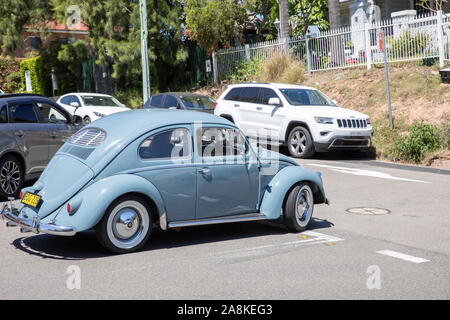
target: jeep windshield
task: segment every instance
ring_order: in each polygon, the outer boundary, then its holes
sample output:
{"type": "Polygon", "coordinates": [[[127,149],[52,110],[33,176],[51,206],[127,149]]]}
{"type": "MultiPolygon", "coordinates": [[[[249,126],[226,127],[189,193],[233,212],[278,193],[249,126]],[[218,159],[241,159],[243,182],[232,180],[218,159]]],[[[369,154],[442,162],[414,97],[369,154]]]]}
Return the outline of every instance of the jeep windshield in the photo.
{"type": "Polygon", "coordinates": [[[335,103],[330,99],[318,90],[306,89],[280,89],[280,91],[288,101],[291,105],[298,106],[308,106],[312,105],[317,106],[330,106],[337,107],[335,103]]]}

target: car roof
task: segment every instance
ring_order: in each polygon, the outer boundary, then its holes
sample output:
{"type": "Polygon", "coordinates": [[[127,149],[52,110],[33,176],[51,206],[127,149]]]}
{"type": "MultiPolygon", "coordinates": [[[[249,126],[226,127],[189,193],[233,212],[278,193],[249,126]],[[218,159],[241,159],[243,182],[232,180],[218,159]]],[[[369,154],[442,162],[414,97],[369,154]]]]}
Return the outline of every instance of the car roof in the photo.
{"type": "Polygon", "coordinates": [[[152,96],[161,95],[171,95],[179,97],[184,96],[194,96],[205,97],[209,97],[206,95],[196,93],[186,92],[163,92],[161,93],[155,94],[152,96]]]}
{"type": "Polygon", "coordinates": [[[0,99],[15,98],[19,98],[34,97],[38,97],[42,98],[49,99],[49,98],[40,94],[28,93],[17,93],[15,94],[4,94],[0,95],[0,99]]]}
{"type": "Polygon", "coordinates": [[[229,86],[230,88],[239,87],[253,87],[251,86],[262,87],[272,88],[283,89],[304,89],[317,90],[314,88],[295,84],[269,83],[262,83],[251,82],[247,83],[243,83],[235,84],[229,86]]]}
{"type": "Polygon", "coordinates": [[[61,97],[69,95],[76,95],[85,96],[83,95],[92,96],[106,96],[111,97],[111,95],[99,93],[95,93],[81,92],[72,92],[74,93],[69,93],[65,94],[62,96],[61,97]]]}

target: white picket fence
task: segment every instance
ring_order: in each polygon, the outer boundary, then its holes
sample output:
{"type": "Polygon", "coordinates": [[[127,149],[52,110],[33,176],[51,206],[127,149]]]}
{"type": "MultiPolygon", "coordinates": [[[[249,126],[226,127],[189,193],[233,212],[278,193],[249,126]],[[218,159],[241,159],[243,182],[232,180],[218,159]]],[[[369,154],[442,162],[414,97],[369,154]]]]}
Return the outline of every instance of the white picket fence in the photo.
{"type": "Polygon", "coordinates": [[[214,75],[215,81],[225,78],[239,62],[245,59],[255,59],[262,61],[269,59],[276,52],[282,51],[288,52],[297,58],[305,61],[308,68],[308,72],[365,66],[370,69],[373,64],[384,63],[383,53],[380,49],[380,42],[384,33],[385,38],[387,59],[388,63],[428,59],[438,59],[441,66],[450,60],[450,17],[440,12],[419,16],[406,20],[394,20],[390,19],[371,24],[367,23],[363,25],[336,29],[323,32],[317,37],[313,39],[307,39],[298,37],[262,42],[239,47],[221,50],[213,55],[214,75]]]}

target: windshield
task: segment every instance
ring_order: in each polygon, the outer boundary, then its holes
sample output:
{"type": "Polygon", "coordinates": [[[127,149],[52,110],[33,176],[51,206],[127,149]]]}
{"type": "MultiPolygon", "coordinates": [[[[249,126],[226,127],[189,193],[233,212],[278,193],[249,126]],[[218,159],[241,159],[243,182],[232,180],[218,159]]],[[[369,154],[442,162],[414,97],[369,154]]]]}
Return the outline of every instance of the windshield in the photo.
{"type": "Polygon", "coordinates": [[[279,89],[291,105],[300,106],[306,106],[310,105],[321,106],[332,106],[336,107],[336,104],[330,99],[318,90],[306,89],[279,89]]]}
{"type": "Polygon", "coordinates": [[[205,109],[214,109],[214,100],[208,97],[204,96],[180,96],[180,98],[183,102],[187,109],[200,109],[204,110],[205,109]]]}
{"type": "Polygon", "coordinates": [[[123,106],[118,100],[113,97],[107,96],[83,96],[81,97],[83,101],[85,106],[104,106],[119,107],[123,107],[123,106]]]}

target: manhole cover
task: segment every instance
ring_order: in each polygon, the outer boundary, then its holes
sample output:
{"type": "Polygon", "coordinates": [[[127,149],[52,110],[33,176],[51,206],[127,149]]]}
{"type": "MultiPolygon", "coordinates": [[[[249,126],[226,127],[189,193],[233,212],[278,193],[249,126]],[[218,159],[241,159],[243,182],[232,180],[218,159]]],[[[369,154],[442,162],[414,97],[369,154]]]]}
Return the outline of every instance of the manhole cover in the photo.
{"type": "Polygon", "coordinates": [[[383,215],[388,214],[391,212],[388,210],[383,208],[363,207],[358,207],[354,208],[350,208],[346,210],[347,212],[355,214],[370,215],[383,215]]]}

